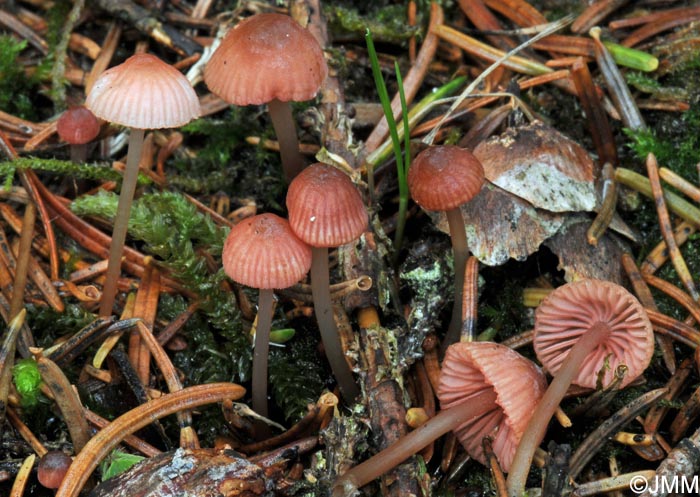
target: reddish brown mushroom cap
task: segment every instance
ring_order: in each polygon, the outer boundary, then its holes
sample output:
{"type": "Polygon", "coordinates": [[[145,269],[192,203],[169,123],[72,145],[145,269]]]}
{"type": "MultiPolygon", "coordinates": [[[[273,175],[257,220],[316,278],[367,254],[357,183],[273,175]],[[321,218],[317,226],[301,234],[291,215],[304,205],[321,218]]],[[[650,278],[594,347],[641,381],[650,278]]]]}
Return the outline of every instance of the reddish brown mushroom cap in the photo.
{"type": "Polygon", "coordinates": [[[271,289],[286,288],[301,280],[311,267],[311,248],[295,236],[286,220],[273,214],[261,214],[243,220],[232,228],[225,241],[222,253],[223,269],[230,278],[241,284],[260,289],[271,289]]]}
{"type": "Polygon", "coordinates": [[[275,99],[282,101],[304,101],[315,97],[328,72],[323,52],[315,38],[290,17],[282,14],[265,13],[255,15],[242,21],[228,33],[212,56],[204,71],[204,80],[211,91],[228,102],[238,105],[262,104],[275,99]]]}
{"type": "Polygon", "coordinates": [[[179,127],[200,116],[201,111],[197,95],[186,77],[176,69],[151,54],[135,54],[123,63],[107,70],[97,78],[88,95],[86,105],[95,115],[106,121],[138,129],[155,129],[179,127]]]}
{"type": "Polygon", "coordinates": [[[424,209],[432,211],[447,211],[453,209],[475,197],[480,191],[484,182],[484,170],[478,159],[468,150],[453,145],[440,145],[427,148],[417,155],[410,167],[408,174],[408,183],[412,198],[424,209]]]}
{"type": "Polygon", "coordinates": [[[455,431],[457,436],[469,454],[481,463],[486,464],[482,446],[482,439],[489,435],[493,440],[493,449],[503,469],[508,471],[518,443],[537,403],[544,393],[547,385],[543,372],[533,363],[507,347],[491,342],[461,342],[451,345],[447,350],[442,365],[438,395],[442,409],[448,409],[453,406],[470,401],[470,398],[486,389],[493,389],[497,399],[492,411],[472,423],[460,425],[455,431]]]}
{"type": "Polygon", "coordinates": [[[72,458],[66,454],[59,450],[49,451],[40,459],[37,470],[37,476],[40,483],[45,487],[51,489],[55,489],[59,487],[72,462],[72,458]]]}
{"type": "Polygon", "coordinates": [[[642,306],[637,299],[624,288],[612,282],[592,279],[584,279],[558,287],[544,299],[536,311],[533,344],[538,359],[551,374],[556,375],[570,350],[580,337],[597,323],[605,323],[610,329],[608,338],[589,355],[572,383],[591,388],[596,388],[599,372],[603,370],[602,385],[606,386],[613,380],[616,368],[623,363],[628,369],[620,387],[625,386],[638,377],[647,367],[652,357],[654,345],[652,326],[642,306]]]}
{"type": "Polygon", "coordinates": [[[90,110],[83,106],[77,106],[66,110],[57,121],[57,133],[62,140],[72,145],[80,145],[88,143],[96,138],[100,130],[100,124],[98,120],[90,110]]]}
{"type": "Polygon", "coordinates": [[[286,199],[286,203],[289,213],[290,226],[297,236],[310,245],[316,247],[336,247],[350,242],[358,238],[367,229],[368,215],[360,194],[348,176],[336,168],[320,163],[316,163],[304,169],[290,184],[286,199]]]}

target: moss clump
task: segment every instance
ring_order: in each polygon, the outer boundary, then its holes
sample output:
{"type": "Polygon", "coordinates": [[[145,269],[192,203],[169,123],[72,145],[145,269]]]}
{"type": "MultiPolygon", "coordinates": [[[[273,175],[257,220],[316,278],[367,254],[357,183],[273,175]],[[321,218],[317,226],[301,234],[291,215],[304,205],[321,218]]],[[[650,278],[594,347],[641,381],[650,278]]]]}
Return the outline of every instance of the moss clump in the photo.
{"type": "Polygon", "coordinates": [[[84,306],[70,302],[66,303],[64,311],[60,313],[48,306],[41,306],[27,305],[28,316],[27,321],[29,323],[38,346],[43,347],[49,347],[59,337],[73,334],[86,326],[95,320],[96,316],[86,310],[84,306]]]}
{"type": "Polygon", "coordinates": [[[18,41],[8,35],[0,35],[0,110],[30,120],[37,119],[37,113],[31,100],[30,95],[36,92],[37,79],[26,76],[22,65],[19,60],[19,55],[27,46],[26,40],[18,41]]]}
{"type": "Polygon", "coordinates": [[[36,405],[41,394],[40,390],[40,386],[42,382],[40,373],[36,362],[32,359],[22,359],[16,363],[12,370],[12,374],[15,386],[20,396],[23,407],[31,407],[36,405]]]}
{"type": "Polygon", "coordinates": [[[363,36],[368,28],[371,32],[375,40],[396,43],[404,41],[418,33],[419,28],[415,26],[409,26],[406,22],[406,7],[402,4],[384,6],[380,8],[375,7],[365,14],[361,14],[359,10],[338,5],[329,5],[324,10],[335,36],[343,37],[343,33],[363,36]]]}
{"type": "Polygon", "coordinates": [[[655,155],[660,166],[666,167],[687,178],[697,178],[696,164],[700,161],[700,108],[696,106],[676,117],[672,117],[670,122],[659,128],[634,131],[625,129],[625,133],[630,139],[629,146],[641,162],[651,153],[655,155]]]}
{"type": "Polygon", "coordinates": [[[321,368],[321,363],[315,353],[318,339],[308,334],[297,334],[294,339],[286,343],[284,348],[273,347],[271,351],[269,370],[269,378],[274,396],[273,400],[282,409],[285,419],[289,422],[295,422],[306,413],[308,404],[317,402],[325,386],[324,373],[321,368]]]}
{"type": "MultiPolygon", "coordinates": [[[[221,284],[226,276],[221,269],[212,274],[208,267],[208,259],[219,257],[227,231],[215,225],[209,216],[200,213],[183,195],[172,192],[147,193],[133,203],[129,225],[129,234],[144,243],[144,250],[158,258],[161,264],[171,270],[171,274],[199,297],[200,311],[204,312],[211,327],[204,327],[201,335],[195,336],[202,346],[218,354],[222,353],[217,341],[225,333],[226,343],[235,344],[231,354],[249,355],[246,339],[243,335],[238,311],[232,294],[223,290],[221,284]]],[[[115,216],[118,198],[114,193],[104,191],[95,195],[82,197],[73,202],[71,207],[78,215],[96,215],[111,219],[115,216]]],[[[215,371],[211,371],[218,379],[212,381],[220,381],[224,379],[215,371]]]]}

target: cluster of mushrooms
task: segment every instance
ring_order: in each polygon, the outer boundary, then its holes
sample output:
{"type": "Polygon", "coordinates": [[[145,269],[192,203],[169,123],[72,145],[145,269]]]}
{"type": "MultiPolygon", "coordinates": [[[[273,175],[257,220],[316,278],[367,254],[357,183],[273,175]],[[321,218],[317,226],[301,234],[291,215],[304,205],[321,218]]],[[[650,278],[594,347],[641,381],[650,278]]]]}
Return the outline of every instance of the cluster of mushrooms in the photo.
{"type": "MultiPolygon", "coordinates": [[[[637,378],[649,364],[653,350],[652,327],[641,304],[625,289],[614,283],[589,279],[569,283],[553,291],[540,305],[535,316],[534,349],[542,368],[502,344],[474,341],[472,336],[462,334],[464,273],[469,252],[460,206],[478,194],[485,182],[482,164],[467,150],[455,146],[437,145],[423,150],[415,159],[408,173],[409,188],[414,201],[425,210],[446,212],[453,244],[455,276],[454,314],[446,335],[438,396],[442,408],[437,415],[392,446],[337,478],[333,495],[348,495],[398,464],[446,432],[454,431],[468,453],[476,460],[485,463],[482,439],[490,436],[495,455],[508,477],[509,496],[521,496],[536,447],[543,438],[549,421],[570,384],[591,388],[609,385],[617,366],[624,364],[628,371],[621,388],[637,378]],[[548,387],[543,369],[554,377],[548,387]]],[[[234,105],[267,104],[280,146],[284,172],[289,182],[286,203],[290,220],[266,212],[244,220],[232,228],[223,248],[222,260],[225,273],[238,283],[260,289],[254,350],[252,405],[259,414],[267,416],[267,355],[275,289],[286,288],[305,278],[310,270],[315,312],[326,355],[346,403],[354,400],[359,392],[337,333],[329,290],[328,249],[356,241],[368,228],[368,214],[361,194],[346,173],[319,162],[307,166],[299,150],[289,102],[314,98],[327,74],[323,52],[313,37],[287,15],[259,14],[240,22],[223,40],[206,67],[203,78],[212,92],[234,105]],[[302,60],[305,70],[281,81],[271,73],[291,73],[291,61],[277,57],[283,44],[302,60]]],[[[90,90],[85,106],[101,119],[131,128],[128,157],[115,222],[101,314],[111,315],[131,202],[135,188],[144,129],[179,127],[200,115],[198,98],[185,76],[153,55],[138,54],[102,74],[90,90]]],[[[76,161],[82,157],[81,144],[95,137],[100,125],[80,113],[58,127],[64,138],[74,144],[76,161]]]]}

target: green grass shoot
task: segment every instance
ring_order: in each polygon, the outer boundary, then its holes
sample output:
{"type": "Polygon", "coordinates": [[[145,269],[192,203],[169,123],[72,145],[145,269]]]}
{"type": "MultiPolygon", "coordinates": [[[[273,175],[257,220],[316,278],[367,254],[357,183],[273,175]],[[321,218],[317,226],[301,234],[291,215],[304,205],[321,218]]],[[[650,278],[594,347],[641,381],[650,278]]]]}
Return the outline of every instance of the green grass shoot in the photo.
{"type": "MultiPolygon", "coordinates": [[[[400,71],[396,62],[395,69],[399,91],[403,120],[404,133],[403,137],[405,156],[401,151],[401,142],[391,106],[391,101],[384,81],[381,72],[377,55],[372,38],[370,30],[367,29],[365,36],[375,84],[387,122],[393,147],[394,155],[396,161],[399,187],[399,215],[394,240],[394,256],[395,260],[400,251],[402,243],[409,195],[407,181],[407,172],[410,161],[409,130],[408,113],[400,71]]],[[[374,180],[373,165],[368,164],[368,184],[370,191],[370,197],[373,198],[374,180]]]]}

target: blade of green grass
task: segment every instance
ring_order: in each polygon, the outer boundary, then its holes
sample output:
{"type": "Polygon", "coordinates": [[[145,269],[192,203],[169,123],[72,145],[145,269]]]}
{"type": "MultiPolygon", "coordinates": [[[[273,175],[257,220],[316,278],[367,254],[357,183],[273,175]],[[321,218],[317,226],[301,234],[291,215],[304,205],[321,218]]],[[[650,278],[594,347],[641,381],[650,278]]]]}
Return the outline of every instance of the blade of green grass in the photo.
{"type": "MultiPolygon", "coordinates": [[[[377,55],[370,30],[367,29],[365,36],[375,84],[388,125],[394,154],[396,162],[400,196],[399,216],[394,241],[394,259],[401,250],[408,200],[407,170],[410,159],[408,111],[400,71],[397,63],[395,63],[395,70],[398,84],[403,120],[405,159],[401,149],[401,142],[391,106],[391,101],[384,81],[381,72],[377,55]]],[[[370,189],[370,198],[373,199],[374,179],[374,165],[368,162],[368,185],[370,189]]]]}

